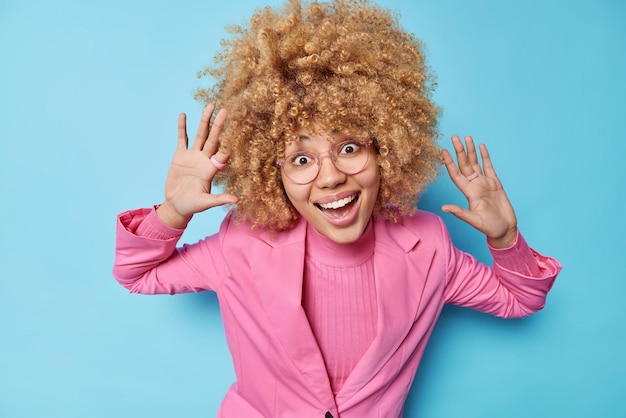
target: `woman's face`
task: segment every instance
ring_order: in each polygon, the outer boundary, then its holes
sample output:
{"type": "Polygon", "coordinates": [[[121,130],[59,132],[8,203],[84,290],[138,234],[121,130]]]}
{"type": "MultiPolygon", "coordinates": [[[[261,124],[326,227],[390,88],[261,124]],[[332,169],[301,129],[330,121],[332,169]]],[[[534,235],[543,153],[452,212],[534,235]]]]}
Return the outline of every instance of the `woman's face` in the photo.
{"type": "MultiPolygon", "coordinates": [[[[361,236],[369,221],[378,195],[380,180],[379,168],[377,164],[374,146],[370,146],[365,150],[369,155],[365,168],[356,174],[348,175],[338,170],[327,153],[320,156],[320,167],[318,175],[309,184],[297,184],[285,175],[285,168],[281,169],[282,181],[288,198],[299,213],[318,231],[333,241],[339,243],[350,243],[355,241],[361,236]]],[[[286,147],[284,154],[288,156],[295,152],[305,151],[314,155],[330,151],[334,145],[353,139],[343,134],[317,129],[314,134],[304,130],[297,131],[301,140],[293,142],[286,147]]]]}

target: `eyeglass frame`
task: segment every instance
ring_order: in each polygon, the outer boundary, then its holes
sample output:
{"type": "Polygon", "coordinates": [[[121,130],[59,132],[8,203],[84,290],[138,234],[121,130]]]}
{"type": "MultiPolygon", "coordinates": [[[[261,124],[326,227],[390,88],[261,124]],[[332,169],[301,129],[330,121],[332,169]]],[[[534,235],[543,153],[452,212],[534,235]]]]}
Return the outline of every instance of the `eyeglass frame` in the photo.
{"type": "Polygon", "coordinates": [[[353,175],[362,172],[366,167],[369,160],[369,148],[374,142],[373,138],[368,140],[363,142],[356,140],[346,140],[333,145],[331,149],[323,152],[317,153],[306,151],[298,151],[291,153],[283,158],[276,160],[276,164],[282,169],[284,170],[284,166],[288,158],[294,154],[305,153],[315,157],[315,161],[317,166],[317,171],[315,175],[312,179],[306,182],[298,182],[294,180],[285,172],[285,175],[294,183],[300,185],[304,185],[312,183],[318,176],[321,169],[322,156],[327,153],[331,162],[338,171],[346,175],[353,175]],[[362,168],[355,172],[351,173],[347,173],[340,169],[336,164],[337,156],[335,151],[344,145],[350,143],[354,143],[365,148],[367,158],[364,163],[362,168]]]}

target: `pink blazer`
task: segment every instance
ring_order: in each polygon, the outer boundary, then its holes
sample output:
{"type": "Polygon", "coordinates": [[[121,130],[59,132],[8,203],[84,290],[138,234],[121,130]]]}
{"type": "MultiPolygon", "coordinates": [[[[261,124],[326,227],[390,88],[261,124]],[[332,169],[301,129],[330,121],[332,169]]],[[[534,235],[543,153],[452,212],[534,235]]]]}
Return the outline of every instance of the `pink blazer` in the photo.
{"type": "Polygon", "coordinates": [[[306,225],[303,220],[291,231],[274,233],[235,222],[228,215],[222,224],[219,233],[197,243],[175,249],[180,233],[159,223],[153,210],[144,209],[121,214],[118,220],[116,257],[113,273],[117,280],[132,292],[150,294],[192,292],[211,290],[217,293],[237,380],[230,388],[221,405],[218,416],[231,418],[286,417],[401,417],[404,403],[426,344],[444,304],[449,303],[465,306],[502,317],[519,317],[533,313],[544,306],[546,295],[561,267],[558,261],[531,251],[542,271],[541,277],[531,277],[505,269],[496,262],[493,268],[478,262],[471,256],[454,248],[441,218],[423,211],[396,224],[379,220],[374,222],[376,242],[374,260],[378,309],[377,336],[334,398],[322,357],[301,304],[306,225]],[[173,238],[157,239],[138,236],[132,231],[145,216],[155,227],[173,238]]]}

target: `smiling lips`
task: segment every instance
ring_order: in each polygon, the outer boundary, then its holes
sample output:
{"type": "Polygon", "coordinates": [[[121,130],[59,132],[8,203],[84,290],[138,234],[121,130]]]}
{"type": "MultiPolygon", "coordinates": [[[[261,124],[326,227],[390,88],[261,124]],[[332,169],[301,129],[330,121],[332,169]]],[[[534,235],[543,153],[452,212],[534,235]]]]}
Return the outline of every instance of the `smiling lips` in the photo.
{"type": "Polygon", "coordinates": [[[321,207],[321,208],[325,210],[330,209],[336,209],[344,207],[353,201],[359,196],[355,195],[352,195],[334,202],[319,204],[317,205],[321,207]]]}
{"type": "Polygon", "coordinates": [[[336,226],[346,226],[352,223],[352,222],[358,213],[358,205],[354,204],[358,201],[359,195],[358,193],[335,201],[326,203],[318,203],[316,205],[329,221],[336,226]]]}

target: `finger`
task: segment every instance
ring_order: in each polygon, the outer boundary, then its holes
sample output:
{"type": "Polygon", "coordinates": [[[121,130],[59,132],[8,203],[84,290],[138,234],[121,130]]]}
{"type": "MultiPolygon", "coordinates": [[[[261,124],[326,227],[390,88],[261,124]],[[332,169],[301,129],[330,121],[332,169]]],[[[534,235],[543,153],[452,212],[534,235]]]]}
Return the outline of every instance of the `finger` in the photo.
{"type": "Polygon", "coordinates": [[[188,145],[188,138],[186,130],[186,117],[185,113],[180,113],[178,120],[178,136],[177,149],[187,149],[188,145]]]}
{"type": "Polygon", "coordinates": [[[230,156],[230,152],[223,147],[211,156],[210,160],[212,164],[218,172],[219,171],[225,169],[227,165],[227,162],[230,156]],[[214,162],[214,158],[216,160],[217,166],[214,162]]]}
{"type": "MultiPolygon", "coordinates": [[[[219,143],[219,137],[222,131],[227,116],[226,109],[221,109],[217,114],[214,120],[209,133],[208,138],[203,147],[202,150],[205,155],[210,156],[216,153],[219,143]]],[[[223,161],[216,156],[219,162],[226,163],[227,156],[222,155],[221,157],[226,157],[223,161]]]]}
{"type": "Polygon", "coordinates": [[[466,177],[470,175],[475,171],[471,165],[467,154],[465,148],[463,144],[458,136],[454,135],[452,138],[452,142],[455,150],[457,162],[460,170],[466,177]]]}
{"type": "Polygon", "coordinates": [[[451,155],[448,150],[444,149],[442,152],[443,161],[450,178],[457,187],[460,188],[469,182],[464,174],[457,168],[451,155]]]}
{"type": "Polygon", "coordinates": [[[466,136],[465,138],[468,160],[474,172],[478,174],[482,174],[482,170],[479,162],[478,157],[474,143],[474,142],[471,136],[466,136]]]}
{"type": "Polygon", "coordinates": [[[441,207],[441,209],[443,212],[452,214],[459,219],[478,229],[479,225],[479,216],[470,211],[459,206],[451,204],[446,204],[441,207]]]}
{"type": "Polygon", "coordinates": [[[235,204],[239,201],[236,196],[231,194],[224,193],[222,194],[207,194],[202,196],[198,201],[198,203],[202,209],[200,211],[206,210],[214,207],[229,204],[235,204]]]}
{"type": "Polygon", "coordinates": [[[210,128],[210,124],[212,115],[215,109],[215,103],[209,103],[205,108],[202,114],[197,132],[193,144],[192,149],[197,150],[202,150],[209,134],[210,128]]]}
{"type": "Polygon", "coordinates": [[[480,149],[481,157],[483,164],[483,169],[486,176],[493,177],[498,177],[493,166],[489,153],[485,144],[479,144],[480,149]]]}

